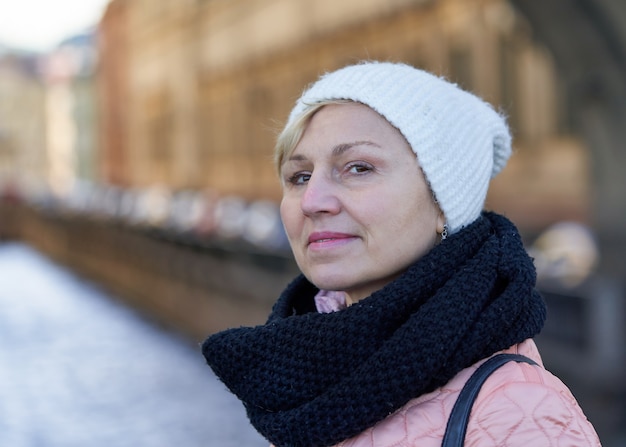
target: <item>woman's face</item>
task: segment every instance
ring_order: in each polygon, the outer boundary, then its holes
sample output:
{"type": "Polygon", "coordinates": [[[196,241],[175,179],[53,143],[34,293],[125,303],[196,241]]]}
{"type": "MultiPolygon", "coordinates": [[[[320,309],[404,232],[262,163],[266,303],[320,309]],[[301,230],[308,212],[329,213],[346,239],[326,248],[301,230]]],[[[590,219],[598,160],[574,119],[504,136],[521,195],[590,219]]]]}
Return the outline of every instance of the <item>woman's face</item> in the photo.
{"type": "Polygon", "coordinates": [[[296,148],[285,160],[281,168],[283,191],[281,214],[288,238],[299,268],[309,280],[320,289],[345,291],[353,302],[368,296],[397,277],[435,245],[438,233],[443,230],[444,218],[434,200],[413,152],[400,132],[368,106],[356,104],[326,105],[314,115],[296,148]]]}

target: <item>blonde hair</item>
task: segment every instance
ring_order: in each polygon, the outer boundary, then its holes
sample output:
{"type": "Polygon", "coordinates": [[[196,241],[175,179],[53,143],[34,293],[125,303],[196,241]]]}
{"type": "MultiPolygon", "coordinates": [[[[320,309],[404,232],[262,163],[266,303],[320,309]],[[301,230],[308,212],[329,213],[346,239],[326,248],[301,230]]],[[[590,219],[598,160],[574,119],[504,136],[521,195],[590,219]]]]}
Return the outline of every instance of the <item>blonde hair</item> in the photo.
{"type": "Polygon", "coordinates": [[[285,159],[293,152],[300,141],[311,119],[319,110],[328,105],[339,104],[347,104],[354,103],[356,101],[339,99],[329,99],[320,101],[306,106],[302,113],[294,119],[290,119],[288,123],[278,136],[276,142],[274,150],[274,162],[276,170],[280,174],[282,165],[285,159]]]}

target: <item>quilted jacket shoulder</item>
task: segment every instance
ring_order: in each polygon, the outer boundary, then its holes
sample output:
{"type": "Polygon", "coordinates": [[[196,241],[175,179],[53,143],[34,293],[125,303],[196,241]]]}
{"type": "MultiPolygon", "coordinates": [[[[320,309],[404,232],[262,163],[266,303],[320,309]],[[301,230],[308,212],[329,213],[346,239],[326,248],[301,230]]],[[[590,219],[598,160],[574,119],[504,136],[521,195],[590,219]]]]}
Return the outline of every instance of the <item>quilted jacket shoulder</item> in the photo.
{"type": "MultiPolygon", "coordinates": [[[[531,339],[502,352],[522,354],[534,360],[540,367],[522,363],[510,362],[495,371],[486,381],[477,397],[471,412],[465,443],[466,447],[491,446],[511,447],[544,446],[575,447],[600,446],[600,442],[593,427],[587,419],[570,391],[560,380],[543,368],[541,359],[535,344],[531,339]]],[[[432,392],[410,401],[402,408],[360,435],[340,443],[336,447],[440,447],[450,412],[464,384],[485,359],[459,373],[446,385],[432,392]]]]}

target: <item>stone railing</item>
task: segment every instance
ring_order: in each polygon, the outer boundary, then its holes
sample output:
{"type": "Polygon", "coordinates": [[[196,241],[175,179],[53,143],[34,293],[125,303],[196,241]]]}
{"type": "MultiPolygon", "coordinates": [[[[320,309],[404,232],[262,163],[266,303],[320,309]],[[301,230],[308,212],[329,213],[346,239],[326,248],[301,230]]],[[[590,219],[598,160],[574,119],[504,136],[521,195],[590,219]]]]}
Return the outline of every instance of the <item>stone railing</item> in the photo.
{"type": "Polygon", "coordinates": [[[261,251],[240,241],[194,240],[163,231],[136,228],[116,222],[92,218],[82,215],[69,215],[33,208],[22,204],[6,202],[0,205],[0,238],[23,240],[47,255],[101,285],[118,297],[159,322],[200,340],[208,334],[228,327],[259,324],[264,322],[277,296],[298,271],[293,260],[287,255],[261,251]]]}

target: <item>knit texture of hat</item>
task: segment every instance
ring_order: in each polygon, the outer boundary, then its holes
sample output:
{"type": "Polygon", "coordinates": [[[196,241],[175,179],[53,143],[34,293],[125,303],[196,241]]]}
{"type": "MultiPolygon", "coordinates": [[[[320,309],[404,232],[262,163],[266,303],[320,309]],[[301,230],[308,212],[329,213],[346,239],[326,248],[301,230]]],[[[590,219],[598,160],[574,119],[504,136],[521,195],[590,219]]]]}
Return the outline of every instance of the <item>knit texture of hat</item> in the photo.
{"type": "Polygon", "coordinates": [[[324,75],[302,95],[291,112],[287,126],[293,122],[310,106],[324,100],[344,99],[363,103],[377,112],[401,132],[417,156],[418,161],[446,218],[449,232],[454,233],[476,220],[483,209],[490,180],[504,168],[511,153],[511,137],[504,118],[487,103],[453,84],[429,73],[404,64],[381,62],[367,62],[346,67],[324,75]]]}

